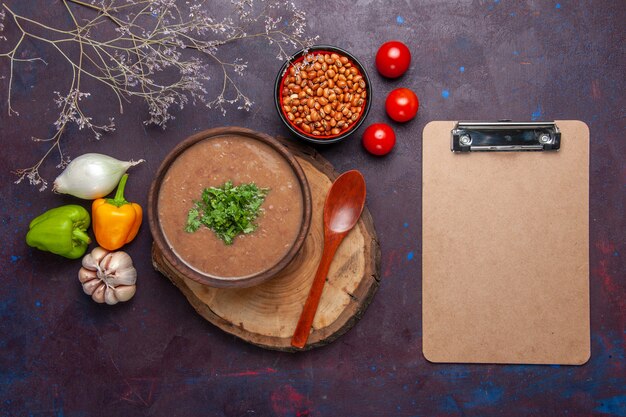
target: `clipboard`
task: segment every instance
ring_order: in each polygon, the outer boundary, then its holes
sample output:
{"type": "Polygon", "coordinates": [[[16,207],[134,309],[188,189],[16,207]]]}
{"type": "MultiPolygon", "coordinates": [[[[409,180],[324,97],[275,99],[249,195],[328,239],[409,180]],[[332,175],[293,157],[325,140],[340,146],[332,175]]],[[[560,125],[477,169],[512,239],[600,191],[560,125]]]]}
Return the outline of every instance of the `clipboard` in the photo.
{"type": "Polygon", "coordinates": [[[422,266],[423,354],[431,362],[458,363],[557,364],[581,365],[590,358],[589,269],[589,131],[587,125],[579,121],[533,122],[472,122],[436,121],[428,124],[423,130],[423,248],[422,266]]]}

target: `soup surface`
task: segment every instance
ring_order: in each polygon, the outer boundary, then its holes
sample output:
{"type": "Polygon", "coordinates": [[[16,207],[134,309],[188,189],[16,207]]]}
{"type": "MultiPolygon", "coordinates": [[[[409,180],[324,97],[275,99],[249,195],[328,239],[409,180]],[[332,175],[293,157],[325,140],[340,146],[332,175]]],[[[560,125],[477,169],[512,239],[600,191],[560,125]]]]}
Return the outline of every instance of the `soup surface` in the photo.
{"type": "Polygon", "coordinates": [[[160,225],[171,248],[183,262],[199,272],[220,277],[244,277],[264,271],[274,265],[284,257],[294,242],[298,234],[303,214],[302,191],[298,180],[287,161],[266,143],[250,138],[231,135],[224,135],[203,140],[186,149],[171,165],[165,175],[159,192],[158,203],[158,213],[160,225]],[[184,231],[189,210],[201,196],[203,189],[209,187],[219,187],[231,180],[234,185],[254,182],[258,187],[270,189],[261,207],[262,211],[256,221],[257,229],[250,234],[237,236],[232,245],[225,245],[210,228],[202,227],[192,234],[184,231]]]}

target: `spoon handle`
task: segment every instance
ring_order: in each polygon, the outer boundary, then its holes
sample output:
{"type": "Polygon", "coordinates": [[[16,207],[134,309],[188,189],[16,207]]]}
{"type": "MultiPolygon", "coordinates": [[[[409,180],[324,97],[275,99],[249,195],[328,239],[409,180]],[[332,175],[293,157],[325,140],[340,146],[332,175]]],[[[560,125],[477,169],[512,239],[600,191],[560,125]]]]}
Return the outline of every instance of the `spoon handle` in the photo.
{"type": "Polygon", "coordinates": [[[309,336],[312,323],[316,314],[321,296],[331,263],[334,257],[335,253],[345,234],[334,234],[325,240],[322,256],[308,296],[298,322],[291,341],[291,345],[298,348],[302,348],[305,346],[309,336]]]}

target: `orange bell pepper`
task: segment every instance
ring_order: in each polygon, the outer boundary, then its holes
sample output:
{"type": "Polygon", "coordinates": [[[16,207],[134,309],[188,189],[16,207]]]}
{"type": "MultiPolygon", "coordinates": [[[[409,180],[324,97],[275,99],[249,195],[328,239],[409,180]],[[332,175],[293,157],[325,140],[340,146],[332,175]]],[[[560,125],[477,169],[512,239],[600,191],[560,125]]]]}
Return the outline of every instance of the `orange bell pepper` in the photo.
{"type": "Polygon", "coordinates": [[[128,174],[124,174],[121,179],[114,198],[102,198],[94,200],[92,207],[93,230],[97,241],[100,246],[110,251],[115,250],[132,241],[137,234],[142,221],[142,209],[139,204],[128,202],[124,197],[124,191],[128,176],[128,174]]]}

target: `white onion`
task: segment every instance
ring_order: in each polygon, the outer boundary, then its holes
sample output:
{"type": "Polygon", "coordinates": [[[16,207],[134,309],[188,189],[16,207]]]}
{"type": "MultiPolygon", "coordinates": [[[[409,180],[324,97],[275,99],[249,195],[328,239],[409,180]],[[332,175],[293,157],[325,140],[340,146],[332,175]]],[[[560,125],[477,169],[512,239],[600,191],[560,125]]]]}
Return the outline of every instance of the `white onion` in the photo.
{"type": "Polygon", "coordinates": [[[124,173],[132,166],[134,166],[144,161],[143,159],[136,161],[121,161],[106,155],[94,153],[87,153],[74,159],[54,181],[53,191],[62,194],[68,194],[79,198],[91,200],[106,196],[114,190],[124,173]]]}

